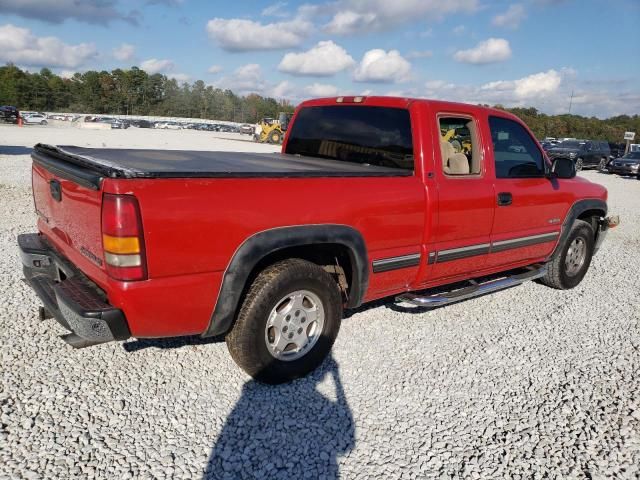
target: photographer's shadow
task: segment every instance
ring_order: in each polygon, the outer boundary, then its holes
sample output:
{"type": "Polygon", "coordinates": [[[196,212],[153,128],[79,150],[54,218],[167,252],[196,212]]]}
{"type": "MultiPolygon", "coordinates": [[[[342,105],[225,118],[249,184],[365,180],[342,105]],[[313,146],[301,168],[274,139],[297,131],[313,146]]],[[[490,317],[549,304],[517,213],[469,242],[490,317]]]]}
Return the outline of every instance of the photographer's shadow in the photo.
{"type": "MultiPolygon", "coordinates": [[[[288,384],[276,386],[265,385],[252,380],[244,385],[241,397],[230,414],[212,450],[203,479],[314,479],[323,478],[330,480],[339,478],[338,457],[351,451],[355,443],[355,433],[353,419],[341,383],[337,363],[330,356],[318,369],[305,378],[288,384]],[[317,386],[327,376],[332,379],[333,387],[327,397],[318,391],[317,386]]],[[[323,384],[323,390],[330,385],[323,384]]]]}

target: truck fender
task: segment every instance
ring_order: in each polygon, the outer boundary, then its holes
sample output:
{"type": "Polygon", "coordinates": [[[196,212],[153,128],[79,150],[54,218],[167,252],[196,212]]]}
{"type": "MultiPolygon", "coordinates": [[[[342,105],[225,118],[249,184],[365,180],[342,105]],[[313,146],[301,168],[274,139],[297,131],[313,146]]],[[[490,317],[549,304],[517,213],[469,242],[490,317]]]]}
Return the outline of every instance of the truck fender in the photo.
{"type": "MultiPolygon", "coordinates": [[[[599,199],[583,199],[574,203],[568,212],[563,223],[560,238],[553,252],[549,257],[548,260],[552,259],[561,251],[567,239],[573,224],[584,212],[592,210],[594,211],[598,211],[602,217],[606,216],[608,209],[606,202],[599,199]]],[[[599,232],[596,230],[596,240],[599,232]]]]}
{"type": "Polygon", "coordinates": [[[260,260],[272,253],[286,248],[318,244],[339,244],[348,248],[352,267],[352,282],[347,307],[354,308],[362,304],[368,285],[369,278],[368,259],[365,242],[360,232],[350,226],[335,224],[322,224],[282,227],[274,228],[256,233],[245,240],[236,251],[224,274],[216,303],[209,324],[202,337],[209,337],[224,334],[231,328],[244,289],[251,273],[260,260]]]}

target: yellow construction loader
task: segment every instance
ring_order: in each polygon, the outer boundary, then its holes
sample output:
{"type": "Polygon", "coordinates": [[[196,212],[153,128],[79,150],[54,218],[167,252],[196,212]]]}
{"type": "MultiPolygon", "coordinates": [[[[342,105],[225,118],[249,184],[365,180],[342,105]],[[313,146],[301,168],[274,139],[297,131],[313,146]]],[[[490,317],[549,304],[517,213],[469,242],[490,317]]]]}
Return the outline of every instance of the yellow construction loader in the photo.
{"type": "Polygon", "coordinates": [[[454,128],[442,132],[441,133],[443,141],[451,143],[455,149],[457,153],[462,153],[470,155],[472,146],[470,136],[468,131],[461,132],[454,128]]]}
{"type": "Polygon", "coordinates": [[[267,117],[263,118],[258,124],[254,136],[254,141],[262,143],[282,144],[283,140],[291,118],[291,114],[282,112],[279,115],[278,119],[267,117]]]}

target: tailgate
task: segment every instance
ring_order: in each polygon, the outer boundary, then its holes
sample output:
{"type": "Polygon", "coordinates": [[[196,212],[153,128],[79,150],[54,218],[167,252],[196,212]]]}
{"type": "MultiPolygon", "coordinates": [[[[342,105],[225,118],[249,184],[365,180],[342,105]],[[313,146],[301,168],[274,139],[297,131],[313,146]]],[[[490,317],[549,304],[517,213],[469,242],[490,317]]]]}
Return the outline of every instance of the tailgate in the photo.
{"type": "Polygon", "coordinates": [[[62,160],[47,156],[37,151],[33,153],[32,181],[33,193],[39,229],[59,250],[87,275],[93,279],[104,278],[104,260],[102,250],[101,223],[101,207],[102,201],[101,176],[89,168],[66,163],[62,160]]]}

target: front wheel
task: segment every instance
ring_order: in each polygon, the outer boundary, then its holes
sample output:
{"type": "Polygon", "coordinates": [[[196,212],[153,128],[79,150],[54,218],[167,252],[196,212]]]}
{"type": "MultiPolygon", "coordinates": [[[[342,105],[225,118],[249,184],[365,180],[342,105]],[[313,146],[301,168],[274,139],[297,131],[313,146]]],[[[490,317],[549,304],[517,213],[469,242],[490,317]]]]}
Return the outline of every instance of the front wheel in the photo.
{"type": "Polygon", "coordinates": [[[47,125],[47,121],[43,120],[40,122],[40,125],[45,126],[47,125]]]}
{"type": "Polygon", "coordinates": [[[282,141],[282,136],[279,131],[274,131],[270,133],[269,138],[269,142],[273,144],[280,144],[282,141]]]}
{"type": "Polygon", "coordinates": [[[547,265],[547,272],[545,276],[540,279],[542,283],[553,288],[564,290],[573,288],[579,284],[586,274],[590,265],[593,253],[595,240],[594,231],[590,223],[577,219],[574,223],[564,244],[559,246],[559,250],[551,261],[547,265]]]}
{"type": "Polygon", "coordinates": [[[316,264],[300,259],[288,259],[268,267],[257,276],[246,295],[236,322],[226,338],[227,347],[234,361],[253,378],[264,383],[278,384],[302,377],[316,368],[328,354],[337,336],[342,316],[342,298],[337,284],[329,273],[316,264]]]}
{"type": "Polygon", "coordinates": [[[575,163],[576,171],[577,172],[581,171],[583,169],[584,165],[583,159],[582,158],[578,158],[575,163]]]}

